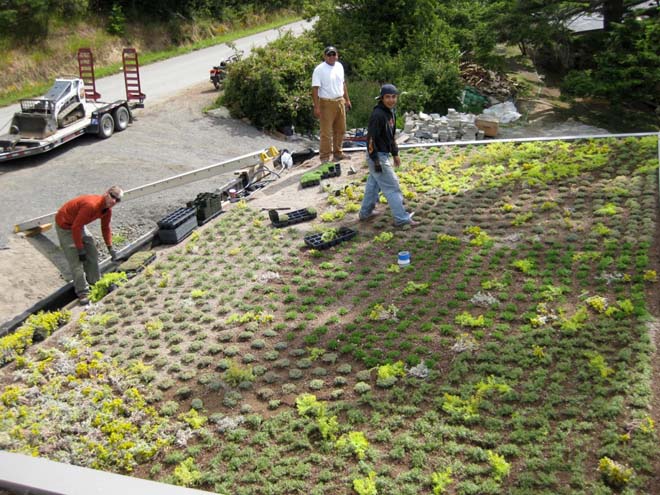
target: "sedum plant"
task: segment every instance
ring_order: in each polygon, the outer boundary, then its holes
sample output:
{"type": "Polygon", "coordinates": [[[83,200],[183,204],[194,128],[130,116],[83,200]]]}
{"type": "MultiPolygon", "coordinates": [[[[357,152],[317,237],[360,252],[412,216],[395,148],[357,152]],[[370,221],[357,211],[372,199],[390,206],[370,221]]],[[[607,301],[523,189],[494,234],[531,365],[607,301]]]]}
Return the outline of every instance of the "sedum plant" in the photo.
{"type": "Polygon", "coordinates": [[[117,287],[126,283],[128,279],[125,272],[111,272],[102,276],[100,280],[91,287],[89,297],[91,302],[97,302],[107,295],[114,286],[117,287]]]}

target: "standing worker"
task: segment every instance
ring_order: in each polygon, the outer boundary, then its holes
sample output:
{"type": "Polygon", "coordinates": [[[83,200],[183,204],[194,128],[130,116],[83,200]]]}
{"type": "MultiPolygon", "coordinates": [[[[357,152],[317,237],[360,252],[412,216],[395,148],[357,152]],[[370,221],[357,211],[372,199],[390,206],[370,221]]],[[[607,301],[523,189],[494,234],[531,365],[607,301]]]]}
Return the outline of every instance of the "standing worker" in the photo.
{"type": "Polygon", "coordinates": [[[412,220],[413,213],[407,213],[403,205],[403,198],[398,179],[390,160],[391,154],[395,166],[400,167],[400,160],[398,146],[394,137],[396,129],[396,119],[395,106],[397,102],[398,94],[397,88],[391,84],[384,84],[381,89],[377,104],[373,110],[368,123],[367,144],[367,161],[369,169],[369,174],[365,188],[365,192],[359,214],[359,220],[363,221],[367,220],[375,215],[374,209],[378,201],[378,196],[381,191],[387,200],[394,219],[395,227],[416,226],[419,222],[412,220]]]}
{"type": "Polygon", "coordinates": [[[117,186],[112,186],[102,195],[83,195],[70,200],[60,207],[55,217],[56,229],[59,241],[72,273],[75,292],[81,305],[89,304],[89,286],[95,284],[100,278],[100,272],[98,258],[98,252],[93,238],[85,226],[97,219],[101,219],[102,234],[109,253],[113,261],[117,259],[117,254],[112,245],[111,223],[112,209],[116,204],[120,202],[123,195],[122,189],[117,186]]]}
{"type": "Polygon", "coordinates": [[[341,148],[346,130],[346,109],[350,109],[351,105],[345,80],[343,66],[338,60],[338,50],[332,46],[327,46],[324,51],[324,62],[318,65],[314,70],[312,78],[312,94],[315,117],[320,119],[320,138],[319,153],[321,163],[329,162],[332,153],[334,162],[341,160],[345,157],[341,148]]]}

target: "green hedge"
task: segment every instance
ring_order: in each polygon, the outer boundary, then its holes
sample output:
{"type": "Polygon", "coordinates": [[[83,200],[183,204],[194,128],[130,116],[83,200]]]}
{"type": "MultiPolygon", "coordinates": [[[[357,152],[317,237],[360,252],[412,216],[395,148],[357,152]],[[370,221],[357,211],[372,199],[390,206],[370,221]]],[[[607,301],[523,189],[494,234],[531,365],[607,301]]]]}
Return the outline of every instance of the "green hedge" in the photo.
{"type": "Polygon", "coordinates": [[[257,127],[273,130],[281,129],[293,125],[299,131],[307,132],[313,129],[316,124],[313,113],[313,105],[311,95],[311,79],[314,68],[320,61],[318,55],[322,49],[308,36],[303,35],[297,38],[288,33],[266,47],[254,49],[250,56],[232,65],[229,70],[222,102],[229,109],[232,116],[239,118],[247,117],[257,127]]]}

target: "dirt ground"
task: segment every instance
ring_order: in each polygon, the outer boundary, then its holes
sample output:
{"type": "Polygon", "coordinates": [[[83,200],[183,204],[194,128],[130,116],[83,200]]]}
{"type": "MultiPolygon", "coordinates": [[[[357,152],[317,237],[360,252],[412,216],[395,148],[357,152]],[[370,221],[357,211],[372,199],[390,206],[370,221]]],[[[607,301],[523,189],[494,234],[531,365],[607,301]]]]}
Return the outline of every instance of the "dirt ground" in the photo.
{"type": "Polygon", "coordinates": [[[8,248],[0,251],[0,294],[0,321],[4,322],[9,320],[61,287],[66,282],[59,269],[48,257],[41,253],[27,237],[17,235],[10,238],[8,248]]]}

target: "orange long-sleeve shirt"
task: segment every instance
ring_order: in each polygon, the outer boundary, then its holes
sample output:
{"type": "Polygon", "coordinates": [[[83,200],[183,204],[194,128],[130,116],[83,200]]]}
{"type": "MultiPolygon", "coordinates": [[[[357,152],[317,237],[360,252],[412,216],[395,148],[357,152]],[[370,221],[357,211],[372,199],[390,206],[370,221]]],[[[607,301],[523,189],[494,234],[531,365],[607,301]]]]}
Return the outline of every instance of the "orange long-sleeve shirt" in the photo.
{"type": "Polygon", "coordinates": [[[72,231],[72,236],[77,249],[83,249],[82,233],[84,226],[98,219],[101,219],[102,234],[107,246],[112,246],[112,237],[110,224],[112,213],[111,208],[106,207],[105,203],[105,199],[103,195],[82,195],[71,200],[62,205],[58,211],[55,218],[57,225],[61,228],[72,231]]]}

